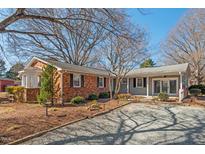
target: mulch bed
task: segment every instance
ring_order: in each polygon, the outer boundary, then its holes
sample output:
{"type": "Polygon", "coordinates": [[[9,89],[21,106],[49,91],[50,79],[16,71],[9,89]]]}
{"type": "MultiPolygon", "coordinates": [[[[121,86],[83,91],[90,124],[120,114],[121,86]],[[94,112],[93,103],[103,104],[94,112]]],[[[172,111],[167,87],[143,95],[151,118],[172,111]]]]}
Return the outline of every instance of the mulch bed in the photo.
{"type": "Polygon", "coordinates": [[[204,96],[202,97],[198,96],[200,97],[196,98],[188,97],[183,100],[183,104],[187,105],[188,106],[196,106],[205,107],[205,103],[204,96]]]}
{"type": "Polygon", "coordinates": [[[87,104],[75,106],[71,105],[67,105],[63,106],[61,105],[57,105],[54,107],[49,108],[49,115],[47,118],[45,115],[45,108],[38,104],[16,103],[4,104],[0,104],[0,144],[8,144],[8,143],[32,134],[45,130],[64,124],[69,122],[75,120],[86,117],[91,117],[97,113],[98,113],[112,109],[127,103],[127,102],[121,101],[113,100],[105,102],[100,100],[101,104],[100,102],[101,109],[92,111],[88,110],[88,102],[87,104]]]}
{"type": "Polygon", "coordinates": [[[138,101],[136,102],[139,103],[143,103],[156,105],[163,104],[170,104],[175,105],[188,106],[203,107],[205,107],[205,97],[201,98],[202,97],[198,97],[197,99],[190,98],[192,97],[188,97],[186,98],[181,102],[180,102],[176,99],[171,99],[167,101],[162,101],[150,99],[144,99],[146,100],[141,99],[138,101]]]}

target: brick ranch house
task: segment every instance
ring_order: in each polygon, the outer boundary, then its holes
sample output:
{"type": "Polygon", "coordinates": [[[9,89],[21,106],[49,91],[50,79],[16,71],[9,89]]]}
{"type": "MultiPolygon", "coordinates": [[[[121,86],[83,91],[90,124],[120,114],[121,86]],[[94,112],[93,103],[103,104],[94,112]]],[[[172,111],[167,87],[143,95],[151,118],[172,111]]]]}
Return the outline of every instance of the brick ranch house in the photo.
{"type": "MultiPolygon", "coordinates": [[[[24,95],[27,102],[33,102],[37,101],[37,96],[39,93],[39,89],[41,77],[42,69],[45,66],[49,64],[55,67],[56,69],[54,77],[55,97],[58,102],[64,102],[68,101],[74,97],[80,95],[78,96],[88,97],[89,94],[94,93],[98,94],[101,92],[109,92],[109,83],[108,74],[105,70],[87,67],[83,66],[79,66],[51,60],[41,58],[33,57],[26,65],[23,71],[18,72],[21,79],[21,84],[25,87],[25,91],[24,95]]],[[[189,64],[182,64],[148,68],[136,69],[128,73],[126,78],[122,79],[120,93],[129,93],[133,95],[139,95],[148,97],[155,96],[161,92],[165,92],[171,96],[175,97],[179,97],[179,101],[180,100],[187,96],[188,92],[189,80],[190,73],[189,64]]],[[[112,80],[112,85],[116,84],[114,78],[112,80]]]]}

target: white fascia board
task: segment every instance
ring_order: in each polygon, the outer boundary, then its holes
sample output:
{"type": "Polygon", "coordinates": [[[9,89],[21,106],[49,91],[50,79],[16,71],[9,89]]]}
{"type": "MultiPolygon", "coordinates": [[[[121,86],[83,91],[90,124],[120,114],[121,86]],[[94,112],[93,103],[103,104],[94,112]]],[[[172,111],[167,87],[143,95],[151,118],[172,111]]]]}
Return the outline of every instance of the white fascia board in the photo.
{"type": "Polygon", "coordinates": [[[60,68],[52,64],[51,64],[48,62],[44,60],[37,57],[33,57],[26,65],[24,69],[29,68],[34,61],[37,60],[38,60],[46,64],[52,65],[58,70],[62,70],[62,68],[60,68]]]}

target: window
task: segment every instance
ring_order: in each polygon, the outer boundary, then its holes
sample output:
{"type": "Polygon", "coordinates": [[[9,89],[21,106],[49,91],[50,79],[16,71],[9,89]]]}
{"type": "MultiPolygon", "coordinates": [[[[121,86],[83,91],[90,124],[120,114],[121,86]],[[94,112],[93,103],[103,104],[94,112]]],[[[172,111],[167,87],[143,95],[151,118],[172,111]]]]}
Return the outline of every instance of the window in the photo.
{"type": "Polygon", "coordinates": [[[127,79],[125,78],[123,78],[121,83],[123,84],[127,84],[127,79]]]}
{"type": "Polygon", "coordinates": [[[157,79],[153,80],[153,93],[156,94],[161,93],[159,92],[164,92],[168,94],[175,95],[177,92],[178,84],[178,80],[174,78],[170,78],[169,80],[169,78],[165,79],[161,78],[163,79],[157,79]]]}
{"type": "Polygon", "coordinates": [[[156,94],[160,93],[160,80],[155,80],[154,83],[154,93],[156,94]]]}
{"type": "Polygon", "coordinates": [[[143,79],[141,78],[137,78],[137,87],[143,87],[143,79]]]}
{"type": "Polygon", "coordinates": [[[172,94],[176,94],[177,88],[177,81],[175,80],[171,80],[169,81],[170,87],[170,93],[172,94]]]}
{"type": "Polygon", "coordinates": [[[81,75],[77,74],[74,74],[73,77],[73,87],[81,87],[81,75]]]}
{"type": "Polygon", "coordinates": [[[104,87],[104,78],[103,77],[99,77],[99,87],[102,87],[100,88],[104,87]]]}

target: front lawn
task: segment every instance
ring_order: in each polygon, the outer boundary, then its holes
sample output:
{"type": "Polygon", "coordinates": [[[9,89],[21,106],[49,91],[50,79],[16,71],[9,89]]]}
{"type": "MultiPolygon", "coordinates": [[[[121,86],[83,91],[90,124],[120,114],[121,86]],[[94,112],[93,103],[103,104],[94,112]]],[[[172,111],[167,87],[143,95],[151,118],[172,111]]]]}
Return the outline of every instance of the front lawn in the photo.
{"type": "Polygon", "coordinates": [[[85,117],[88,117],[100,112],[115,108],[123,104],[127,103],[127,101],[123,101],[111,100],[113,101],[109,101],[102,103],[100,103],[100,107],[102,107],[98,110],[90,111],[89,108],[89,103],[87,103],[83,105],[74,106],[70,105],[65,105],[63,108],[60,104],[54,107],[49,108],[49,115],[47,118],[45,115],[45,108],[38,104],[16,103],[4,104],[0,104],[0,144],[6,144],[10,142],[38,132],[52,128],[69,122],[75,120],[85,117]]]}

